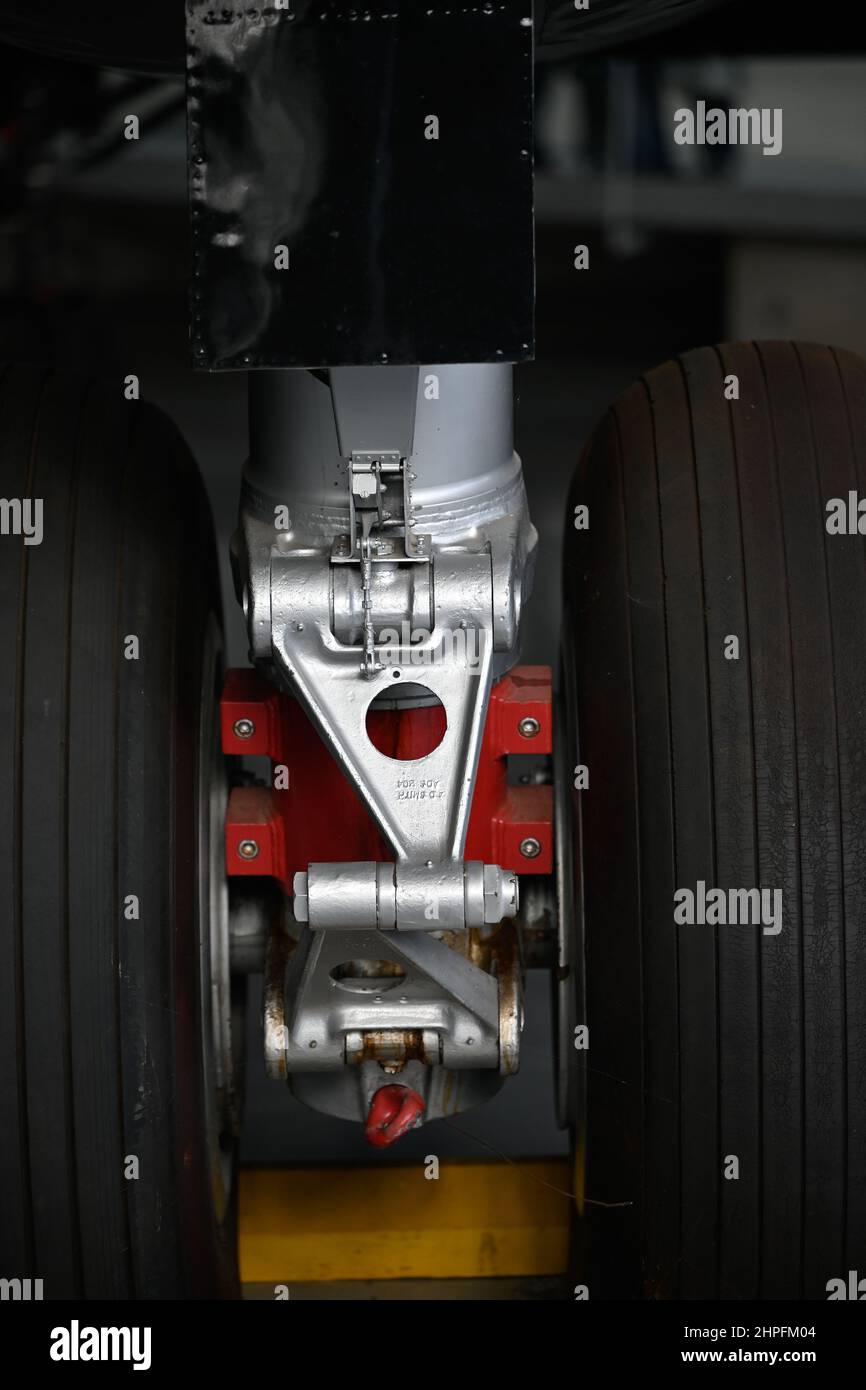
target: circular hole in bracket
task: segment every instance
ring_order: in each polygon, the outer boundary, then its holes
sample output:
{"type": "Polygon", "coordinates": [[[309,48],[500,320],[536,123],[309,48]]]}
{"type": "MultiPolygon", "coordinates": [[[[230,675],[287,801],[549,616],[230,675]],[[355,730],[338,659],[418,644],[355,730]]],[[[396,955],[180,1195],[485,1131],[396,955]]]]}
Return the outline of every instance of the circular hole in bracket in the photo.
{"type": "Polygon", "coordinates": [[[423,685],[408,682],[400,687],[400,697],[377,696],[368,707],[366,718],[366,731],[371,743],[382,754],[396,761],[412,761],[426,757],[441,744],[447,729],[447,719],[445,707],[435,694],[423,685]]]}

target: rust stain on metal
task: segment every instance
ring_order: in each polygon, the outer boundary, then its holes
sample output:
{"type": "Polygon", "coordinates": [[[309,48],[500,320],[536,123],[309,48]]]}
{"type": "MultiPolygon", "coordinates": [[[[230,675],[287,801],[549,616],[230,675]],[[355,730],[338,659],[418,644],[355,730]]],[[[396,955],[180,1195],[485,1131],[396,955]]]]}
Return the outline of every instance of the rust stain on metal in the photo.
{"type": "Polygon", "coordinates": [[[507,920],[495,928],[474,928],[464,932],[443,932],[443,940],[448,946],[497,979],[499,984],[500,1018],[500,1040],[501,1072],[506,1075],[514,1074],[519,1069],[519,1049],[521,1018],[522,973],[521,942],[518,928],[514,922],[507,920]]]}
{"type": "Polygon", "coordinates": [[[369,1061],[377,1061],[388,1074],[397,1074],[403,1070],[407,1063],[414,1060],[424,1063],[428,1061],[425,1051],[422,1032],[418,1030],[369,1030],[362,1033],[363,1047],[352,1055],[352,1060],[359,1064],[369,1061]]]}
{"type": "Polygon", "coordinates": [[[286,1048],[285,997],[285,980],[287,964],[298,943],[282,927],[276,926],[271,931],[266,950],[263,1006],[266,1066],[268,1075],[273,1079],[286,1080],[288,1075],[286,1048]]]}
{"type": "Polygon", "coordinates": [[[522,1007],[521,1000],[522,983],[519,936],[516,927],[511,922],[503,922],[489,942],[499,982],[500,1006],[500,1071],[506,1075],[515,1074],[519,1067],[519,1051],[522,1007]]]}

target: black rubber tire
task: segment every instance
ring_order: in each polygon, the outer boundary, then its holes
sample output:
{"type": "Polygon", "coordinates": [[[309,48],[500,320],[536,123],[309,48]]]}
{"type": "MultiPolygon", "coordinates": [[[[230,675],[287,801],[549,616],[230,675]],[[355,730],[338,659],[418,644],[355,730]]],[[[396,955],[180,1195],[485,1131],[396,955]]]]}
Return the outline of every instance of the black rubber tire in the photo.
{"type": "Polygon", "coordinates": [[[569,757],[590,767],[590,790],[580,793],[583,923],[576,913],[577,999],[585,987],[590,1049],[584,1058],[586,1096],[584,1188],[586,1205],[590,1297],[827,1299],[827,1281],[866,1269],[866,575],[863,537],[826,534],[828,499],[866,493],[866,362],[828,347],[770,342],[699,350],[654,370],[625,394],[599,426],[577,470],[570,505],[589,505],[589,531],[570,530],[565,554],[565,683],[576,700],[578,725],[567,732],[569,757]],[[703,879],[708,886],[781,888],[784,926],[777,936],[749,926],[675,926],[672,894],[703,879]],[[739,660],[722,655],[727,635],[740,637],[739,660]],[[725,400],[725,377],[739,379],[739,400],[725,400]],[[728,1154],[739,1158],[739,1179],[722,1174],[728,1154]]]}
{"type": "Polygon", "coordinates": [[[44,538],[38,546],[0,535],[0,1267],[6,1277],[42,1278],[45,1298],[171,1298],[231,1296],[237,1289],[231,1209],[222,1224],[215,1218],[204,1126],[203,1058],[197,924],[198,786],[202,667],[208,624],[219,623],[220,599],[209,507],[195,466],[177,431],[157,409],[42,368],[0,367],[0,496],[43,498],[44,538]],[[125,920],[125,898],[139,896],[140,920],[125,920]],[[138,636],[140,659],[124,659],[124,638],[138,636]],[[138,1179],[123,1175],[129,1155],[139,1161],[138,1179]]]}

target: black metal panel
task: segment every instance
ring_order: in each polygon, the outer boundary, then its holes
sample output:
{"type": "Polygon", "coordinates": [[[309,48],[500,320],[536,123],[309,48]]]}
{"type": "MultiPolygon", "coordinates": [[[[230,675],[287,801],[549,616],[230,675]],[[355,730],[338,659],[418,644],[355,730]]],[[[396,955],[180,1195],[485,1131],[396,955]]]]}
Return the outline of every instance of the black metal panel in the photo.
{"type": "MultiPolygon", "coordinates": [[[[849,0],[821,0],[820,21],[807,26],[791,23],[791,0],[591,0],[589,9],[576,11],[573,0],[535,0],[536,57],[553,59],[642,43],[634,57],[648,51],[642,41],[651,36],[654,51],[675,54],[830,53],[863,52],[863,26],[857,24],[858,11],[849,0]]],[[[183,75],[184,69],[184,0],[143,0],[138,5],[111,0],[0,0],[0,40],[40,53],[136,71],[183,75]]],[[[271,9],[274,0],[258,0],[271,9]]]]}
{"type": "Polygon", "coordinates": [[[192,351],[197,365],[209,368],[526,360],[533,351],[532,100],[532,0],[460,5],[449,0],[402,0],[354,5],[327,0],[290,0],[292,12],[257,5],[226,10],[204,0],[188,0],[190,178],[194,252],[192,351]],[[439,140],[424,138],[428,116],[439,119],[439,140]],[[289,269],[275,268],[276,247],[289,250],[289,269]]]}

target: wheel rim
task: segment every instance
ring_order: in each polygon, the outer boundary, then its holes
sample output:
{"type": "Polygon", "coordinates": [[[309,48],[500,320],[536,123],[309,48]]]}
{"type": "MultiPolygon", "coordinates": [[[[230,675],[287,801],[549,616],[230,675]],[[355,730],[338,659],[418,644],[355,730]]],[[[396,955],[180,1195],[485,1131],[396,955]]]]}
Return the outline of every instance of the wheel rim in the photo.
{"type": "Polygon", "coordinates": [[[572,1130],[576,1145],[583,1141],[586,1125],[586,1102],[585,1051],[574,1057],[574,1028],[577,1023],[585,1021],[585,969],[582,912],[578,808],[575,804],[572,767],[578,752],[577,721],[571,675],[573,658],[567,623],[564,623],[558,698],[555,704],[554,780],[555,878],[557,917],[556,1021],[557,1073],[557,1115],[561,1126],[572,1130]]]}
{"type": "Polygon", "coordinates": [[[200,970],[201,1032],[206,1143],[213,1203],[218,1223],[222,1224],[230,1207],[233,1186],[238,1116],[232,1031],[233,992],[230,965],[228,889],[224,860],[224,828],[228,797],[228,777],[221,749],[219,706],[222,671],[222,644],[217,623],[211,618],[205,638],[203,650],[198,792],[199,849],[198,936],[200,970]]]}

